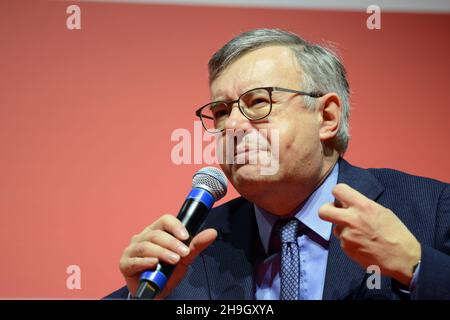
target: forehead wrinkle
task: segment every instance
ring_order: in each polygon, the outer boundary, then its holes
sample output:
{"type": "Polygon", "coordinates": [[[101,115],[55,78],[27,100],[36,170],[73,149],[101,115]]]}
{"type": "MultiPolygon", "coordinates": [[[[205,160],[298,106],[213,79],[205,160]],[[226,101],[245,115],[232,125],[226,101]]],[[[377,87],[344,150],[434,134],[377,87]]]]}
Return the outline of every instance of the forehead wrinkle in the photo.
{"type": "Polygon", "coordinates": [[[243,56],[228,66],[215,81],[220,80],[219,84],[230,82],[231,87],[217,89],[217,93],[213,98],[213,93],[211,90],[211,97],[215,100],[232,100],[236,99],[243,93],[249,90],[257,87],[276,86],[282,86],[292,81],[292,72],[293,70],[298,78],[296,82],[296,87],[300,84],[301,80],[302,69],[296,58],[294,52],[289,48],[283,47],[289,50],[283,50],[275,60],[273,56],[266,56],[262,55],[260,49],[258,49],[243,56]],[[286,64],[286,61],[291,62],[286,64]]]}
{"type": "MultiPolygon", "coordinates": [[[[257,73],[259,70],[268,69],[266,65],[270,64],[273,70],[275,63],[269,59],[265,59],[263,60],[258,60],[248,65],[250,65],[245,71],[238,69],[237,73],[237,77],[240,81],[236,81],[230,89],[221,89],[217,92],[219,93],[214,100],[232,100],[236,99],[241,95],[246,92],[252,89],[259,87],[265,87],[274,85],[266,80],[271,78],[257,73]],[[259,68],[260,65],[263,68],[259,68]]],[[[235,70],[229,69],[231,73],[235,70]]]]}
{"type": "MultiPolygon", "coordinates": [[[[253,80],[256,67],[255,64],[259,64],[259,60],[257,62],[249,64],[250,66],[245,70],[237,69],[238,71],[236,72],[238,81],[236,81],[233,83],[231,88],[228,88],[219,90],[219,95],[216,96],[216,101],[217,99],[224,100],[233,100],[238,98],[241,94],[259,85],[258,85],[259,81],[255,81],[253,80]]],[[[233,73],[234,69],[232,68],[233,64],[226,71],[233,73]]],[[[226,77],[228,73],[224,75],[226,77]]]]}

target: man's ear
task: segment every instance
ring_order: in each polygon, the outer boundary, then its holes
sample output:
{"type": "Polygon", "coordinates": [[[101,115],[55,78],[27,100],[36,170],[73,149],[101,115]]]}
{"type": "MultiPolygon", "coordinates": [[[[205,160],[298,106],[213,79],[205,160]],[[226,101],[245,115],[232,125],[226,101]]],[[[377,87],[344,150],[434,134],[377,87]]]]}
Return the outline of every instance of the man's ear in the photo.
{"type": "Polygon", "coordinates": [[[340,98],[337,94],[332,92],[333,93],[328,93],[322,97],[318,98],[319,102],[318,108],[320,124],[319,134],[321,142],[330,142],[337,134],[340,127],[341,120],[342,106],[340,98]]]}

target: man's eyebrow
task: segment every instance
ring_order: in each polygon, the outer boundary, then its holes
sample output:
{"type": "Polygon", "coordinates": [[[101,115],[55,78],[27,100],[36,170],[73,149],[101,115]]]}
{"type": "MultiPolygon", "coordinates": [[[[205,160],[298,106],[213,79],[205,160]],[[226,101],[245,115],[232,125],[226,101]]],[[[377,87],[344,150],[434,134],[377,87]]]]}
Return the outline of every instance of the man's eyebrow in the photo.
{"type": "Polygon", "coordinates": [[[239,88],[238,93],[236,97],[229,97],[228,94],[221,92],[220,91],[218,96],[217,96],[213,99],[210,101],[232,101],[237,100],[239,96],[248,91],[256,88],[265,87],[269,87],[263,83],[265,82],[263,82],[257,81],[257,82],[249,84],[243,84],[239,86],[239,88]]]}
{"type": "Polygon", "coordinates": [[[252,86],[251,88],[247,88],[244,90],[239,90],[237,96],[235,97],[231,97],[226,94],[224,96],[221,92],[220,95],[216,97],[211,101],[233,101],[235,100],[244,93],[250,90],[261,86],[252,86]]]}
{"type": "Polygon", "coordinates": [[[215,101],[229,101],[230,99],[221,98],[223,97],[221,96],[213,98],[210,100],[215,101]]]}

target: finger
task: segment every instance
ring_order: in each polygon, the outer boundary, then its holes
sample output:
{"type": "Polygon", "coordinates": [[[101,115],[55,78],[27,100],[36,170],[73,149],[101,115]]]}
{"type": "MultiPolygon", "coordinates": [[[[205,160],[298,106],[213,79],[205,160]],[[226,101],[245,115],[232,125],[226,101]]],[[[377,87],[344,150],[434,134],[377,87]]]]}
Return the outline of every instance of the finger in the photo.
{"type": "Polygon", "coordinates": [[[365,202],[370,201],[368,198],[356,190],[352,188],[346,184],[340,183],[335,186],[332,191],[333,196],[335,197],[338,203],[341,203],[344,208],[352,206],[362,206],[365,202]]]}
{"type": "Polygon", "coordinates": [[[337,208],[335,205],[331,203],[326,203],[319,208],[319,217],[324,220],[333,223],[333,224],[342,225],[346,226],[351,224],[353,219],[353,215],[351,215],[349,209],[337,208]]]}
{"type": "Polygon", "coordinates": [[[178,254],[183,257],[189,254],[190,250],[184,243],[176,238],[172,235],[164,231],[160,230],[149,230],[141,236],[142,241],[147,241],[153,243],[177,253],[178,254]]]}
{"type": "Polygon", "coordinates": [[[176,253],[172,251],[162,247],[158,245],[147,241],[137,243],[133,244],[126,250],[126,256],[130,258],[139,257],[153,257],[158,259],[158,260],[166,262],[170,264],[176,264],[180,260],[180,256],[176,253]]]}
{"type": "Polygon", "coordinates": [[[173,216],[168,214],[166,214],[159,219],[154,223],[145,229],[141,234],[146,232],[150,230],[157,230],[157,229],[166,231],[173,235],[177,238],[181,240],[186,240],[189,238],[189,234],[187,230],[180,220],[173,216]]]}
{"type": "Polygon", "coordinates": [[[217,231],[211,228],[203,231],[196,235],[192,240],[190,244],[190,249],[191,253],[187,256],[182,259],[182,263],[186,265],[190,265],[195,258],[204,250],[211,244],[214,242],[217,237],[217,231]]]}
{"type": "Polygon", "coordinates": [[[129,277],[133,276],[143,271],[148,269],[152,269],[156,267],[158,263],[158,259],[154,257],[135,257],[131,258],[128,258],[121,260],[119,267],[120,267],[121,272],[125,275],[129,277]]]}

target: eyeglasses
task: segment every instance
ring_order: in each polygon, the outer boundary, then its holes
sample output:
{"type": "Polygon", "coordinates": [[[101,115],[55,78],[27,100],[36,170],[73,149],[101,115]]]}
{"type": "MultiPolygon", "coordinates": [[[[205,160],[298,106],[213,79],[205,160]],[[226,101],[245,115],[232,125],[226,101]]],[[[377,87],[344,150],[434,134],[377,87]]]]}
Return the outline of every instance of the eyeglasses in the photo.
{"type": "Polygon", "coordinates": [[[205,130],[211,133],[217,133],[224,130],[226,121],[229,117],[231,113],[233,105],[237,103],[240,111],[246,118],[252,121],[262,120],[270,114],[272,110],[272,92],[277,91],[287,92],[317,98],[322,97],[323,94],[316,92],[307,92],[283,88],[277,87],[260,87],[249,90],[240,95],[238,99],[233,101],[217,101],[209,103],[203,106],[196,111],[196,114],[200,119],[205,130]]]}

